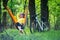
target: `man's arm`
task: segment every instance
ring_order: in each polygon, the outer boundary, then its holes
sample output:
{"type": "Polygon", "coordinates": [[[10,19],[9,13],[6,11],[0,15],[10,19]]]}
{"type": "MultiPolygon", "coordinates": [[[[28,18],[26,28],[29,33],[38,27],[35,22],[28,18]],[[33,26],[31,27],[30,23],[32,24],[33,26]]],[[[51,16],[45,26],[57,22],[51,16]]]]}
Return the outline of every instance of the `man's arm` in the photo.
{"type": "Polygon", "coordinates": [[[26,17],[28,13],[28,7],[26,7],[24,13],[26,17]]]}

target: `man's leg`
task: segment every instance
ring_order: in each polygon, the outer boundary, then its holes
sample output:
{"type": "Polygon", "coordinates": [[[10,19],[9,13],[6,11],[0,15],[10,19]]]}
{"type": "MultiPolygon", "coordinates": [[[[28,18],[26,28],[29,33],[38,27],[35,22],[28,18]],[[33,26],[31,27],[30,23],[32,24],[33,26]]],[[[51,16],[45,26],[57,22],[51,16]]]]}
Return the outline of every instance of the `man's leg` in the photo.
{"type": "Polygon", "coordinates": [[[18,30],[19,29],[21,33],[23,33],[23,29],[21,29],[21,26],[18,26],[18,30]]]}
{"type": "Polygon", "coordinates": [[[20,23],[16,23],[16,26],[18,30],[22,33],[23,33],[22,25],[20,23]]]}

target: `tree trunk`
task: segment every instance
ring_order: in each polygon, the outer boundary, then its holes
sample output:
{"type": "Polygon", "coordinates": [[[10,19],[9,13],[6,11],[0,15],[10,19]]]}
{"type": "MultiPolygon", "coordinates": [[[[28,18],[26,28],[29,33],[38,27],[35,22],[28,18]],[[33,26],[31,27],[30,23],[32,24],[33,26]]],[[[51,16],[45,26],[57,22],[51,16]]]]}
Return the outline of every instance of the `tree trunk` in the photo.
{"type": "MultiPolygon", "coordinates": [[[[3,24],[4,28],[8,28],[6,26],[7,23],[5,22],[7,22],[6,17],[7,17],[7,13],[4,11],[3,14],[3,24]]],[[[7,4],[8,0],[3,0],[3,6],[6,5],[7,7],[7,4]]],[[[4,6],[4,10],[6,9],[4,6]]]]}
{"type": "Polygon", "coordinates": [[[35,0],[29,0],[29,5],[30,17],[30,30],[32,33],[32,27],[35,32],[36,25],[35,27],[36,24],[35,21],[35,15],[36,17],[35,10],[35,0]]]}
{"type": "Polygon", "coordinates": [[[1,0],[0,1],[0,25],[1,23],[1,0]]]}
{"type": "MultiPolygon", "coordinates": [[[[48,22],[49,19],[49,14],[48,7],[47,3],[48,5],[48,0],[41,0],[41,20],[49,29],[49,20],[48,22]]],[[[45,26],[42,27],[45,28],[45,26]]]]}
{"type": "Polygon", "coordinates": [[[60,30],[60,18],[59,20],[60,16],[60,13],[59,15],[57,14],[58,15],[57,18],[55,26],[55,30],[60,30]]]}
{"type": "Polygon", "coordinates": [[[3,32],[3,27],[1,21],[1,13],[2,15],[1,8],[1,0],[0,1],[0,32],[3,32]]]}
{"type": "Polygon", "coordinates": [[[3,12],[3,24],[4,28],[8,28],[6,26],[6,12],[3,12]]]}

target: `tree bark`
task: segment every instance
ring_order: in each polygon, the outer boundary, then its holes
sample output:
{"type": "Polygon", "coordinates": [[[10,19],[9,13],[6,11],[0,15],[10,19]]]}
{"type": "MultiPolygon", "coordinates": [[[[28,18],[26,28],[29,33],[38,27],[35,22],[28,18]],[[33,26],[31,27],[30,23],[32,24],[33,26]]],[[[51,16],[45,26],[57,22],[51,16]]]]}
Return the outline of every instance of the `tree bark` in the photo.
{"type": "Polygon", "coordinates": [[[1,23],[1,0],[0,1],[0,25],[1,23]]]}
{"type": "Polygon", "coordinates": [[[3,24],[4,28],[8,28],[6,26],[6,12],[3,12],[3,24]]]}
{"type": "MultiPolygon", "coordinates": [[[[49,20],[48,22],[49,19],[49,14],[48,7],[47,3],[48,5],[48,0],[41,0],[41,20],[49,29],[49,20]]],[[[43,26],[44,28],[46,27],[44,26],[43,26]]]]}
{"type": "Polygon", "coordinates": [[[32,33],[32,27],[35,32],[36,25],[35,27],[36,24],[35,21],[36,14],[35,11],[35,0],[29,0],[29,6],[30,18],[30,30],[32,33]]]}
{"type": "Polygon", "coordinates": [[[58,15],[57,18],[55,26],[55,30],[60,30],[60,21],[59,17],[60,19],[60,14],[56,14],[58,15]]]}
{"type": "MultiPolygon", "coordinates": [[[[4,28],[8,28],[6,26],[7,22],[6,18],[7,20],[7,15],[5,11],[3,13],[3,24],[4,28]]],[[[7,4],[8,0],[3,0],[3,6],[6,5],[7,7],[7,4]]],[[[4,11],[6,9],[4,6],[4,11]]]]}
{"type": "Polygon", "coordinates": [[[1,0],[0,1],[0,32],[3,32],[3,27],[1,21],[1,13],[2,15],[1,8],[1,0]]]}

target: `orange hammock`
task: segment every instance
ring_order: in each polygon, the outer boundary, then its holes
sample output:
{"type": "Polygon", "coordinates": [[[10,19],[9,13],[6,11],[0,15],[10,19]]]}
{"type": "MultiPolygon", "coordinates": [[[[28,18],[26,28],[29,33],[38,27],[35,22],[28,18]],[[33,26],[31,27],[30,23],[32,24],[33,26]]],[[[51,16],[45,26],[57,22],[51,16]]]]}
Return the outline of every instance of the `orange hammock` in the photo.
{"type": "MultiPolygon", "coordinates": [[[[15,24],[19,21],[15,18],[15,17],[10,9],[6,6],[5,7],[9,14],[15,24]]],[[[28,12],[27,8],[26,7],[24,12],[25,16],[24,19],[25,17],[25,22],[26,20],[26,16],[28,12]]]]}

